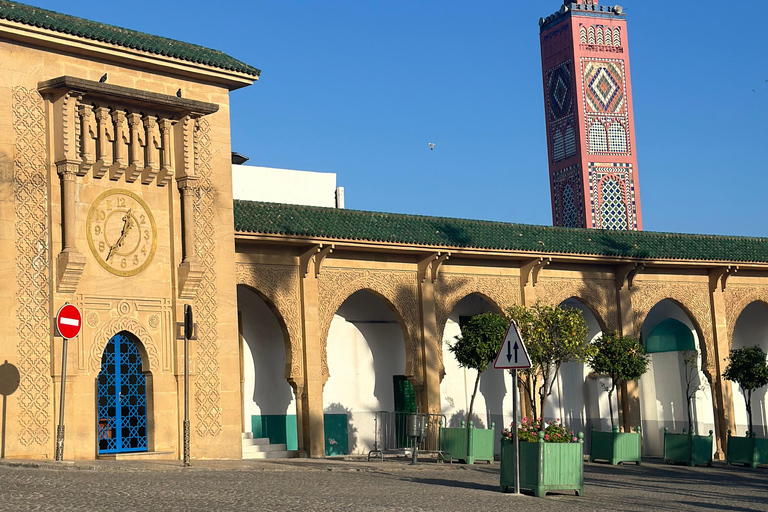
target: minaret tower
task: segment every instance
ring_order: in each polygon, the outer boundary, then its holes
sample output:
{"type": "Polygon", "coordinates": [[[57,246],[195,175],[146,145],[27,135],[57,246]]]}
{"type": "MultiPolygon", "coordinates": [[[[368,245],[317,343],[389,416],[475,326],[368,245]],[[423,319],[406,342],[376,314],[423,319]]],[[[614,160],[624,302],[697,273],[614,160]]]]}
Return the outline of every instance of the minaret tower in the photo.
{"type": "Polygon", "coordinates": [[[642,223],[638,183],[636,149],[625,14],[620,6],[599,6],[597,0],[565,0],[559,11],[539,21],[544,89],[553,221],[556,226],[622,230],[642,230],[642,223]]]}

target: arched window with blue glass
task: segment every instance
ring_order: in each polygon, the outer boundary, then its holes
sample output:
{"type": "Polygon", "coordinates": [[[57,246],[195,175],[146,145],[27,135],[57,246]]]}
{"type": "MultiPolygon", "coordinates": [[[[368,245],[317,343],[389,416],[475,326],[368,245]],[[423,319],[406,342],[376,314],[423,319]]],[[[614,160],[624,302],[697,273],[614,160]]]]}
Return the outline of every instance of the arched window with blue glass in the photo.
{"type": "Polygon", "coordinates": [[[148,451],[147,372],[143,371],[144,366],[140,349],[141,345],[137,338],[127,331],[122,331],[113,336],[107,344],[102,354],[101,369],[97,379],[98,409],[97,441],[99,454],[119,453],[148,451]]]}

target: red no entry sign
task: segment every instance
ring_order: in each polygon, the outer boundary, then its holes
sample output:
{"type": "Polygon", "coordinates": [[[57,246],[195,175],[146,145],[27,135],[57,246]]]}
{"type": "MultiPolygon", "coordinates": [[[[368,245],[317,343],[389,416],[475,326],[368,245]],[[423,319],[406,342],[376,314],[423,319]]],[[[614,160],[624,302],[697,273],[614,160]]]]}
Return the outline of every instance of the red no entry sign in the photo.
{"type": "Polygon", "coordinates": [[[66,304],[61,307],[56,316],[56,325],[59,333],[63,338],[70,339],[76,337],[80,332],[82,324],[82,316],[80,310],[75,306],[71,304],[66,304]]]}

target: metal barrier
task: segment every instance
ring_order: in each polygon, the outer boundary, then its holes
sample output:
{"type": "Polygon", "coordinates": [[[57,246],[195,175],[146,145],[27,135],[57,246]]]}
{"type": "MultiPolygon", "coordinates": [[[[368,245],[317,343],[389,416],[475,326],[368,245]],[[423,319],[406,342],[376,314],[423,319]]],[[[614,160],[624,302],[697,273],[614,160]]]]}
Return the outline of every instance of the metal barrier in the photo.
{"type": "MultiPolygon", "coordinates": [[[[402,451],[413,447],[413,438],[408,437],[407,427],[408,419],[413,413],[405,412],[377,411],[374,423],[374,439],[377,449],[390,452],[402,451]]],[[[423,451],[436,452],[440,450],[440,422],[446,423],[446,416],[442,414],[425,414],[427,423],[427,434],[423,441],[417,444],[418,449],[423,451]]]]}

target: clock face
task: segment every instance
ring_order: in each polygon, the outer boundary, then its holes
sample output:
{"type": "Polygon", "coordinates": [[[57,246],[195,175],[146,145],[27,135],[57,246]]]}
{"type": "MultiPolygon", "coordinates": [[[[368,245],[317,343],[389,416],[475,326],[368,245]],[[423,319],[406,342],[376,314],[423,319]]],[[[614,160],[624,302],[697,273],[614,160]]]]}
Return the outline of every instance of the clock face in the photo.
{"type": "Polygon", "coordinates": [[[132,276],[138,274],[148,266],[156,250],[157,238],[155,221],[146,203],[137,195],[127,190],[115,189],[103,193],[92,203],[87,220],[87,238],[92,253],[103,268],[116,275],[123,276],[132,276]]]}

